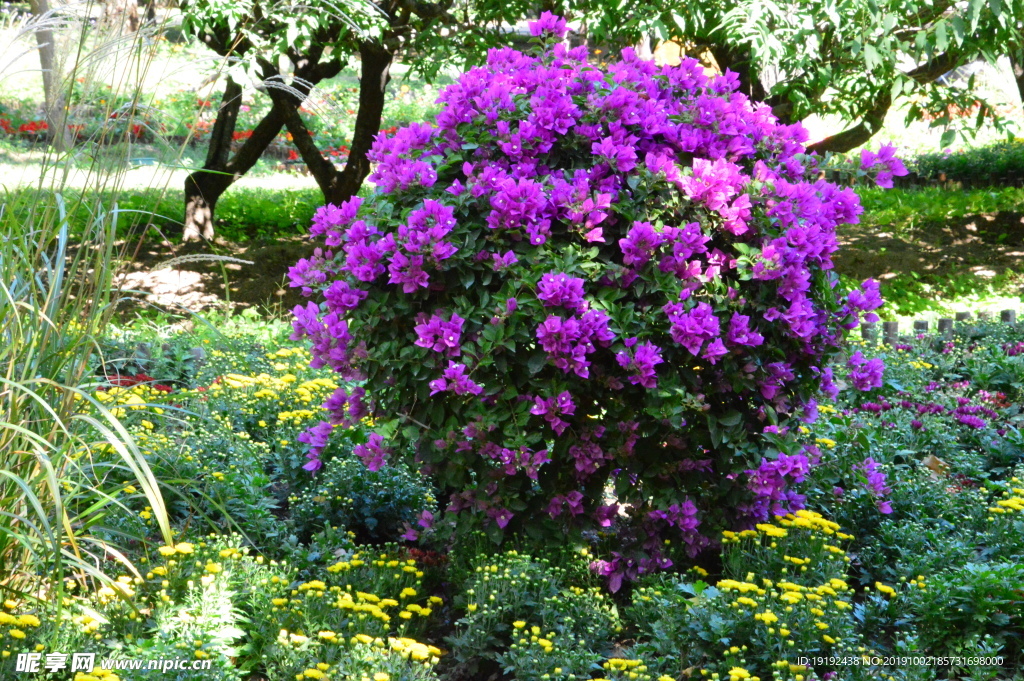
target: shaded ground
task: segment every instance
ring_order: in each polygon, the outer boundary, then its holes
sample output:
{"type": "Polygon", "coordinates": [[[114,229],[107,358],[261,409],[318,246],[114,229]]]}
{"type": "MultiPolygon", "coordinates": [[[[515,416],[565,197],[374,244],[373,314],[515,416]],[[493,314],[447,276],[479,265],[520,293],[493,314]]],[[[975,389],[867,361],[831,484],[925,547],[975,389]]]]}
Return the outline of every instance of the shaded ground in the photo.
{"type": "MultiPolygon", "coordinates": [[[[309,256],[316,245],[299,237],[268,243],[238,244],[219,240],[211,247],[194,244],[179,246],[155,242],[143,243],[121,280],[126,294],[142,305],[150,304],[176,311],[196,311],[225,306],[239,310],[254,306],[274,312],[288,311],[304,299],[287,285],[287,270],[300,258],[309,256]],[[199,259],[213,254],[253,263],[199,259]]],[[[851,226],[840,232],[841,247],[835,258],[837,272],[859,280],[872,277],[887,281],[915,271],[924,280],[938,285],[973,273],[981,283],[1009,274],[1024,273],[1024,213],[1003,212],[953,219],[941,224],[922,224],[900,233],[881,231],[875,226],[851,226]]],[[[138,244],[128,244],[130,253],[138,244]]]]}
{"type": "Polygon", "coordinates": [[[123,295],[133,300],[123,308],[152,305],[172,311],[200,311],[216,307],[227,307],[239,310],[254,306],[274,312],[289,310],[303,300],[298,291],[287,286],[287,271],[301,258],[311,255],[316,245],[301,238],[290,238],[268,244],[256,243],[239,244],[217,240],[212,247],[193,244],[173,247],[167,242],[159,243],[127,244],[129,254],[138,247],[136,255],[119,279],[123,295]]]}
{"type": "Polygon", "coordinates": [[[987,280],[1009,274],[1024,272],[1024,213],[1001,212],[954,218],[942,223],[922,223],[911,229],[892,232],[873,226],[856,225],[844,228],[840,233],[840,249],[834,256],[837,272],[858,279],[872,277],[885,280],[915,271],[923,279],[940,285],[956,277],[973,274],[981,280],[987,280]]]}

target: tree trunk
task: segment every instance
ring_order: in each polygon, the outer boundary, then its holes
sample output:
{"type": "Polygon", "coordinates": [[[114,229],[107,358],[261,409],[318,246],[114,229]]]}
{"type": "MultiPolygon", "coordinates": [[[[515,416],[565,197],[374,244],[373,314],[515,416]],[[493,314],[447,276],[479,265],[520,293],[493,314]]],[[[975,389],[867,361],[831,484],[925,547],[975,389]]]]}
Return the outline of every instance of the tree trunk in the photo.
{"type": "Polygon", "coordinates": [[[220,196],[239,178],[252,168],[285,124],[284,109],[276,102],[256,127],[251,135],[229,161],[229,156],[241,101],[242,88],[229,78],[213,130],[205,164],[203,168],[192,173],[185,181],[185,218],[183,241],[202,239],[211,240],[214,235],[214,211],[220,196]]]}
{"type": "Polygon", "coordinates": [[[1022,109],[1024,109],[1024,49],[1009,53],[1010,61],[1014,78],[1021,101],[1022,109]]]}
{"type": "Polygon", "coordinates": [[[208,240],[213,238],[213,214],[218,199],[233,181],[228,169],[230,150],[241,104],[242,87],[228,77],[218,114],[212,131],[205,164],[202,169],[189,175],[185,182],[185,225],[183,237],[185,241],[201,237],[208,240]]]}
{"type": "MultiPolygon", "coordinates": [[[[863,116],[862,121],[855,126],[807,147],[807,153],[815,152],[822,153],[827,152],[844,153],[865,143],[879,131],[892,104],[891,92],[888,84],[884,84],[884,89],[878,93],[874,105],[863,116]]],[[[946,52],[905,74],[920,84],[931,83],[958,65],[955,57],[946,52]]]]}
{"type": "Polygon", "coordinates": [[[886,115],[892,104],[891,95],[886,92],[878,95],[875,104],[871,110],[866,113],[859,124],[807,147],[807,153],[823,153],[828,152],[843,153],[864,144],[881,129],[886,115]]]}
{"type": "Polygon", "coordinates": [[[31,0],[31,10],[36,22],[44,18],[44,23],[35,32],[41,66],[44,94],[45,119],[47,124],[47,138],[58,152],[62,151],[71,144],[71,139],[65,123],[65,104],[57,64],[53,30],[46,23],[50,9],[48,0],[31,0]]]}
{"type": "MultiPolygon", "coordinates": [[[[349,156],[343,171],[338,171],[332,162],[325,158],[313,140],[295,105],[287,102],[286,125],[303,160],[316,180],[324,196],[325,202],[338,205],[356,194],[370,171],[370,162],[367,155],[380,128],[393,54],[379,42],[367,41],[360,44],[361,66],[359,104],[349,156]]],[[[279,101],[283,101],[285,95],[276,95],[279,101]]]]}
{"type": "Polygon", "coordinates": [[[381,43],[364,42],[360,45],[361,65],[359,104],[350,153],[346,164],[337,181],[325,195],[326,201],[337,204],[356,194],[370,171],[370,164],[367,155],[381,126],[386,91],[390,78],[390,70],[394,55],[381,43]]]}

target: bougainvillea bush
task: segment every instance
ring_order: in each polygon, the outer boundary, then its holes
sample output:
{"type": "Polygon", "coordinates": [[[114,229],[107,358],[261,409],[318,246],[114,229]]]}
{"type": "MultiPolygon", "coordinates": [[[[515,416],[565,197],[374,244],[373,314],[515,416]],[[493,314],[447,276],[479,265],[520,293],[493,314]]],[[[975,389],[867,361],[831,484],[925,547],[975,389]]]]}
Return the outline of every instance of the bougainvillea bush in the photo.
{"type": "MultiPolygon", "coordinates": [[[[817,394],[835,392],[827,362],[842,350],[845,332],[882,303],[873,282],[847,295],[840,292],[832,268],[836,226],[857,221],[861,208],[853,190],[815,179],[818,159],[803,154],[804,128],[779,125],[768,109],[739,94],[734,73],[709,78],[695,60],[660,68],[627,50],[604,71],[587,63],[586,50],[563,45],[564,21],[547,15],[531,27],[537,46],[531,54],[500,48],[442,93],[436,124],[414,124],[378,141],[373,150],[375,194],[318,210],[311,231],[325,246],[291,270],[292,282],[315,300],[295,309],[294,338],[309,337],[316,366],[332,366],[347,382],[325,404],[331,417],[303,435],[313,472],[332,429],[371,415],[377,431],[356,451],[372,469],[408,455],[434,478],[460,528],[480,524],[497,540],[510,531],[540,538],[598,530],[615,535],[616,550],[594,565],[617,588],[622,579],[671,564],[673,552],[698,553],[722,527],[749,524],[801,507],[801,498],[788,487],[801,480],[819,453],[793,439],[798,421],[815,419],[817,394]]],[[[863,160],[882,182],[906,171],[887,149],[863,160]]],[[[856,355],[850,377],[865,389],[880,381],[881,365],[856,355]]],[[[435,522],[426,514],[413,531],[435,522]]]]}

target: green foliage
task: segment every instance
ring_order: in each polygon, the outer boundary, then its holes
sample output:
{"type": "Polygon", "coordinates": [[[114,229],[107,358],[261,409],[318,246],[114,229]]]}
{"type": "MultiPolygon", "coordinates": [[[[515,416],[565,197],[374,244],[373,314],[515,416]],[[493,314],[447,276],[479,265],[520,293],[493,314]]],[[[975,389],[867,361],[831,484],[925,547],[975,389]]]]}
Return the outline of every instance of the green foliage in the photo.
{"type": "Polygon", "coordinates": [[[453,656],[465,669],[474,670],[489,661],[495,662],[516,679],[538,678],[533,673],[554,674],[551,678],[586,678],[606,654],[610,638],[620,627],[617,609],[599,588],[584,588],[570,583],[566,569],[545,559],[510,551],[493,558],[482,555],[456,603],[465,614],[456,623],[456,634],[447,639],[453,656]]]}
{"type": "Polygon", "coordinates": [[[924,178],[937,179],[943,176],[950,181],[958,181],[972,187],[989,185],[997,187],[1020,183],[1024,176],[1024,139],[1014,138],[983,147],[963,150],[955,152],[946,151],[920,155],[913,159],[912,167],[924,178]]]}
{"type": "MultiPolygon", "coordinates": [[[[1020,0],[972,0],[959,4],[893,0],[815,0],[811,2],[720,0],[660,7],[652,13],[646,3],[594,4],[601,10],[589,28],[606,39],[636,39],[650,34],[692,47],[695,55],[708,50],[720,67],[738,71],[745,90],[767,101],[788,120],[797,121],[812,113],[838,115],[848,122],[864,122],[869,136],[879,130],[888,102],[908,102],[907,122],[934,115],[934,125],[948,125],[944,144],[952,140],[957,124],[949,110],[970,110],[976,99],[972,83],[965,89],[948,88],[934,81],[945,72],[980,58],[991,63],[1019,45],[1019,19],[1024,13],[1020,0]],[[905,63],[923,65],[908,74],[905,63]]],[[[987,117],[1000,118],[986,102],[975,118],[979,126],[987,117]]]]}
{"type": "Polygon", "coordinates": [[[307,486],[290,498],[292,517],[297,532],[304,536],[327,525],[343,526],[355,532],[360,540],[366,542],[394,541],[400,538],[406,527],[413,527],[423,512],[436,512],[435,492],[426,478],[403,463],[386,466],[377,471],[370,471],[348,451],[325,459],[324,466],[307,486]]]}
{"type": "MultiPolygon", "coordinates": [[[[736,666],[762,678],[791,679],[808,671],[797,662],[799,656],[839,656],[859,653],[859,637],[852,615],[852,592],[844,580],[848,558],[839,545],[852,537],[839,531],[837,525],[816,514],[803,511],[777,519],[775,524],[759,524],[756,529],[738,533],[726,532],[723,541],[724,578],[713,588],[702,582],[689,583],[680,576],[656,578],[637,589],[628,615],[639,636],[633,653],[654,661],[656,671],[676,678],[685,668],[696,667],[724,678],[736,666]]],[[[866,670],[845,669],[846,678],[871,678],[866,670]]],[[[829,670],[828,665],[813,665],[818,675],[829,670]]]]}
{"type": "Polygon", "coordinates": [[[1019,666],[1024,645],[1024,614],[1020,606],[1020,594],[1024,589],[1024,567],[1016,562],[971,562],[960,567],[942,571],[927,579],[925,589],[912,589],[908,595],[915,613],[915,622],[922,646],[937,655],[951,655],[974,654],[980,640],[990,638],[1005,660],[1004,664],[1011,669],[1019,666]]]}

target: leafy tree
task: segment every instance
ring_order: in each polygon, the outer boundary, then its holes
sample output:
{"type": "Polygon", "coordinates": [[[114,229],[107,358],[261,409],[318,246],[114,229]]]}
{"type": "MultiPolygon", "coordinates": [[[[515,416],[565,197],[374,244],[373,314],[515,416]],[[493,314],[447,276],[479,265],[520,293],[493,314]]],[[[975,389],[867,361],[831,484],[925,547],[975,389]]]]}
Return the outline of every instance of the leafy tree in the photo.
{"type": "Polygon", "coordinates": [[[205,165],[187,178],[185,186],[186,218],[184,238],[213,237],[212,216],[219,196],[238,178],[248,171],[283,128],[290,132],[301,157],[316,180],[327,202],[339,203],[356,193],[371,168],[366,155],[380,126],[391,66],[398,55],[408,54],[418,71],[429,78],[467,46],[464,55],[478,50],[484,32],[476,31],[467,36],[445,35],[438,29],[456,24],[456,18],[449,13],[453,0],[431,3],[412,0],[393,0],[372,4],[363,0],[312,0],[300,7],[254,0],[186,0],[180,4],[185,14],[185,29],[223,57],[233,60],[212,134],[205,165]],[[352,61],[358,60],[360,72],[359,102],[348,161],[341,170],[325,157],[310,134],[299,110],[316,85],[339,74],[352,61]],[[242,82],[255,81],[272,102],[272,107],[233,156],[231,146],[241,102],[242,82]]]}
{"type": "MultiPolygon", "coordinates": [[[[810,147],[809,151],[847,151],[868,141],[880,128],[891,106],[909,101],[908,121],[920,120],[926,112],[947,112],[951,106],[969,108],[977,96],[969,88],[960,90],[940,85],[937,80],[949,71],[980,59],[993,63],[1002,55],[1020,51],[1024,32],[1024,0],[787,0],[709,0],[691,3],[660,3],[653,8],[648,2],[625,0],[596,15],[590,30],[594,36],[635,42],[648,35],[681,43],[689,54],[713,59],[721,69],[737,71],[743,92],[754,99],[768,102],[782,122],[794,122],[813,114],[837,114],[849,123],[849,127],[810,147]]],[[[983,103],[977,122],[999,117],[991,107],[983,103]]],[[[950,124],[948,113],[936,119],[938,124],[950,124]]]]}

